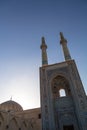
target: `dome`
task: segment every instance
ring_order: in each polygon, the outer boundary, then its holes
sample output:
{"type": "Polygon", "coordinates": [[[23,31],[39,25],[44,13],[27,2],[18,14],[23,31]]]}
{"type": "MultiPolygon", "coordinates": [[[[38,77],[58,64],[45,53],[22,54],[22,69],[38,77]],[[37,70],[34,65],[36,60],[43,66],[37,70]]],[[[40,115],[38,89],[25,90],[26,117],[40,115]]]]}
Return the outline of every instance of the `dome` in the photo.
{"type": "Polygon", "coordinates": [[[10,101],[3,102],[0,106],[1,111],[2,110],[9,111],[17,111],[15,112],[19,111],[22,111],[23,109],[21,105],[16,102],[12,100],[8,100],[10,101]]]}

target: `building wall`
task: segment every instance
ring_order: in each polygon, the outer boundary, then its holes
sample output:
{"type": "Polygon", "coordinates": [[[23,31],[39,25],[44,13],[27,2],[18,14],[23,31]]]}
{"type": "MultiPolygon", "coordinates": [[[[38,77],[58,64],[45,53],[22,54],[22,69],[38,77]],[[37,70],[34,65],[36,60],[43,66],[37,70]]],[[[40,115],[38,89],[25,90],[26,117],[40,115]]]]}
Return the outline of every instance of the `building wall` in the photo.
{"type": "Polygon", "coordinates": [[[87,112],[87,101],[83,86],[74,60],[69,60],[64,62],[52,65],[48,65],[40,68],[40,89],[41,95],[42,119],[42,126],[43,130],[47,129],[50,130],[63,130],[72,128],[74,130],[87,130],[86,122],[87,112]],[[66,94],[63,98],[61,97],[59,91],[62,89],[64,89],[66,94]]]}
{"type": "Polygon", "coordinates": [[[11,113],[9,112],[4,111],[0,111],[0,130],[7,130],[5,129],[10,130],[41,130],[41,118],[40,113],[41,115],[40,108],[35,108],[37,109],[30,110],[26,110],[22,112],[11,113]]]}

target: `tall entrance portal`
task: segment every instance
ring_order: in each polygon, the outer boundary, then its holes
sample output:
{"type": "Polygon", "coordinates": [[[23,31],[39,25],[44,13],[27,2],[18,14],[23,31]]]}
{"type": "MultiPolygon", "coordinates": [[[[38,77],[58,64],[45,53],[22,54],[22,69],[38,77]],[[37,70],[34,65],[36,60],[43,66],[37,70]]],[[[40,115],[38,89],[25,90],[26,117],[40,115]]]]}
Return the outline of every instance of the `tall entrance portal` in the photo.
{"type": "Polygon", "coordinates": [[[40,86],[41,104],[42,122],[42,129],[45,130],[87,130],[87,104],[86,95],[80,78],[75,61],[71,58],[69,50],[67,46],[67,41],[64,37],[62,33],[60,33],[60,43],[61,43],[64,55],[65,61],[63,61],[63,62],[50,65],[48,63],[47,53],[46,51],[47,47],[44,37],[42,39],[41,50],[42,48],[42,67],[40,67],[40,86]]]}

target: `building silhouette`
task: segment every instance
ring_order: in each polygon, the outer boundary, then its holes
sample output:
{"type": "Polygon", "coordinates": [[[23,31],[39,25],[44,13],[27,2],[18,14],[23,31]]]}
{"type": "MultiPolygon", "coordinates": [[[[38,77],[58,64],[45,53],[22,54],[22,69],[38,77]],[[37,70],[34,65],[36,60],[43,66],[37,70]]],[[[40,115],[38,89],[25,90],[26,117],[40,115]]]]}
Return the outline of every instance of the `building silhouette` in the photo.
{"type": "Polygon", "coordinates": [[[45,38],[43,36],[42,38],[42,42],[40,47],[42,52],[42,67],[40,67],[40,92],[41,108],[37,108],[29,110],[23,110],[23,108],[19,104],[12,100],[12,99],[1,104],[0,105],[0,130],[87,130],[87,100],[83,85],[82,84],[75,61],[71,58],[70,53],[67,46],[67,40],[64,38],[63,33],[60,32],[60,43],[62,47],[64,55],[65,61],[58,63],[49,65],[48,62],[47,53],[46,48],[47,50],[47,46],[45,42],[45,38]]]}

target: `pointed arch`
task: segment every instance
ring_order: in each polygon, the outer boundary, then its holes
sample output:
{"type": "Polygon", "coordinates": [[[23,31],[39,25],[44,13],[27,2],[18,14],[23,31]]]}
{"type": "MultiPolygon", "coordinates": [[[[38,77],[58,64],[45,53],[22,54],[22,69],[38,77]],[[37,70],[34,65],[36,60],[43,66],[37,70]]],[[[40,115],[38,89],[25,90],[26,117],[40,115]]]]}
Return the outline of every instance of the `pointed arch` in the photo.
{"type": "Polygon", "coordinates": [[[52,92],[54,96],[53,97],[55,98],[65,96],[71,96],[70,86],[68,81],[64,76],[58,75],[54,78],[53,77],[52,83],[51,87],[52,85],[52,92]]]}
{"type": "Polygon", "coordinates": [[[4,120],[5,120],[3,112],[0,112],[0,130],[2,130],[4,127],[4,120]]]}
{"type": "Polygon", "coordinates": [[[4,117],[2,113],[0,111],[0,120],[4,121],[4,117]]]}
{"type": "Polygon", "coordinates": [[[25,121],[24,120],[23,124],[26,128],[27,126],[27,125],[25,121]]]}
{"type": "Polygon", "coordinates": [[[11,119],[13,120],[16,125],[18,125],[16,118],[11,119]]]}
{"type": "Polygon", "coordinates": [[[17,121],[15,117],[13,117],[10,122],[9,126],[9,130],[15,130],[19,128],[18,122],[17,121]]]}
{"type": "Polygon", "coordinates": [[[27,127],[27,125],[25,121],[22,122],[21,130],[25,130],[27,127]]]}

